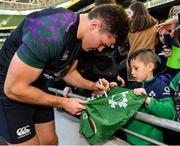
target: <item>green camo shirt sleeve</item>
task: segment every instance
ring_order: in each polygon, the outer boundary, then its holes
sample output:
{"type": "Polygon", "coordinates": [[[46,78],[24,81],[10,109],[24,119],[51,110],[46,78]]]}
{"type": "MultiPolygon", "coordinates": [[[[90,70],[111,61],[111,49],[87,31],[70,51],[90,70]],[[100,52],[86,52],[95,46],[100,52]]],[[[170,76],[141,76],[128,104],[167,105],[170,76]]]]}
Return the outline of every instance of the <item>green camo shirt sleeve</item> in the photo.
{"type": "Polygon", "coordinates": [[[27,46],[24,44],[22,44],[19,48],[17,52],[18,57],[25,63],[28,65],[29,65],[36,68],[40,68],[40,69],[45,67],[45,65],[48,59],[50,58],[50,53],[48,53],[49,55],[45,54],[40,51],[37,51],[37,49],[31,49],[27,46]]]}
{"type": "Polygon", "coordinates": [[[17,51],[17,54],[22,61],[29,65],[33,67],[40,68],[44,68],[48,61],[50,61],[58,57],[62,51],[64,38],[65,34],[67,31],[71,23],[75,22],[76,18],[74,13],[69,11],[62,8],[57,8],[59,9],[47,9],[37,12],[35,12],[27,16],[24,21],[23,29],[22,44],[17,51]]]}

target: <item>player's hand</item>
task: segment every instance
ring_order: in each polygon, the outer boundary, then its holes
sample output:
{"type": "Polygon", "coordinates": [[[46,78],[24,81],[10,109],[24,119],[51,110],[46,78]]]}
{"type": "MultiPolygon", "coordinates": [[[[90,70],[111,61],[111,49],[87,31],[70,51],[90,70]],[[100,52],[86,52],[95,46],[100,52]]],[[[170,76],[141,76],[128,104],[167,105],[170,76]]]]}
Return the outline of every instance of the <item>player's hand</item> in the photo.
{"type": "MultiPolygon", "coordinates": [[[[91,94],[91,96],[95,96],[99,95],[100,96],[104,94],[104,92],[102,91],[93,91],[91,94]]],[[[109,89],[114,87],[115,86],[119,85],[115,82],[110,82],[109,85],[110,88],[109,89]]]]}
{"type": "Polygon", "coordinates": [[[110,84],[107,80],[103,78],[104,79],[99,79],[98,81],[94,83],[93,89],[94,89],[92,93],[91,94],[92,96],[96,96],[99,95],[100,96],[106,93],[106,91],[110,89],[110,84]]]}
{"type": "Polygon", "coordinates": [[[101,85],[100,81],[95,82],[93,86],[93,90],[96,91],[100,92],[107,91],[110,87],[109,83],[106,79],[102,78],[101,80],[102,84],[101,85]]]}
{"type": "Polygon", "coordinates": [[[75,98],[64,98],[63,101],[64,99],[63,107],[62,108],[69,113],[73,115],[81,115],[82,111],[86,109],[84,105],[82,105],[86,103],[86,101],[81,99],[75,98]]]}

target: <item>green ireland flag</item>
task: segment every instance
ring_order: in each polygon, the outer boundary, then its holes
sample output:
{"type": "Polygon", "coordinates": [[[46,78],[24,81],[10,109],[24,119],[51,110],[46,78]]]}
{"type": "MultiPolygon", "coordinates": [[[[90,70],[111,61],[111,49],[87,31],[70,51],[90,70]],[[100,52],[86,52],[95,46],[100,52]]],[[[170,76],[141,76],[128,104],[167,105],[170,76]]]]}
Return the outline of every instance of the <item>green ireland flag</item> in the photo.
{"type": "Polygon", "coordinates": [[[147,95],[137,96],[133,93],[133,90],[123,88],[116,86],[107,92],[108,97],[105,97],[105,95],[98,97],[98,96],[90,98],[88,98],[88,103],[84,106],[86,106],[86,110],[81,114],[80,123],[80,133],[84,135],[87,139],[90,144],[96,144],[100,143],[109,138],[113,135],[116,130],[117,130],[129,120],[136,112],[139,108],[144,102],[147,95]]]}

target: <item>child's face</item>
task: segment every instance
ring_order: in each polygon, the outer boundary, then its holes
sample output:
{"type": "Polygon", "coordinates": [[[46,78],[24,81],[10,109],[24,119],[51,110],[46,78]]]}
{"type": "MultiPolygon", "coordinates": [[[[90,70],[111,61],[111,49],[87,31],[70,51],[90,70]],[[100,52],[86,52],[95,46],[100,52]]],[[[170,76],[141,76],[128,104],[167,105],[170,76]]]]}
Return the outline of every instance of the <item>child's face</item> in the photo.
{"type": "Polygon", "coordinates": [[[164,34],[170,34],[171,38],[173,38],[174,34],[174,32],[166,29],[163,29],[159,30],[158,34],[159,32],[159,39],[163,45],[164,43],[165,45],[164,38],[164,34]]]}
{"type": "Polygon", "coordinates": [[[168,34],[169,33],[168,30],[164,29],[163,29],[159,31],[159,39],[163,45],[164,43],[165,45],[164,38],[164,34],[168,34]]]}
{"type": "Polygon", "coordinates": [[[151,79],[151,78],[153,74],[153,69],[152,66],[151,68],[152,62],[150,66],[150,63],[146,65],[139,59],[137,58],[135,59],[130,61],[131,73],[132,76],[135,81],[140,82],[151,79]]]}

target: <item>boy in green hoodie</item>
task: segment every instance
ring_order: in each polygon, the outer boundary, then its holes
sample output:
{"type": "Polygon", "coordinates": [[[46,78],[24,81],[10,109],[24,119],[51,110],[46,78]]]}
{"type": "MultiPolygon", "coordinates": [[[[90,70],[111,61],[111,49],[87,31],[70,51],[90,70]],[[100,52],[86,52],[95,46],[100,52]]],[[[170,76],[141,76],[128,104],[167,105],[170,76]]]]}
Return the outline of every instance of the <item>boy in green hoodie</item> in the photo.
{"type": "MultiPolygon", "coordinates": [[[[170,89],[167,84],[156,77],[153,76],[153,70],[155,69],[156,65],[156,58],[154,53],[149,49],[140,49],[140,50],[133,52],[129,58],[128,62],[131,69],[131,74],[135,81],[130,87],[134,89],[134,93],[137,95],[146,94],[147,96],[146,100],[145,101],[145,105],[144,103],[138,111],[142,112],[154,115],[158,117],[169,119],[175,119],[175,110],[173,100],[170,94],[170,89]]],[[[150,124],[146,123],[133,119],[126,124],[126,127],[130,130],[134,131],[143,135],[162,142],[163,140],[163,136],[162,129],[159,127],[154,126],[150,124]]],[[[127,135],[127,141],[132,144],[137,145],[144,145],[153,144],[149,142],[135,136],[128,134],[127,135]]]]}

